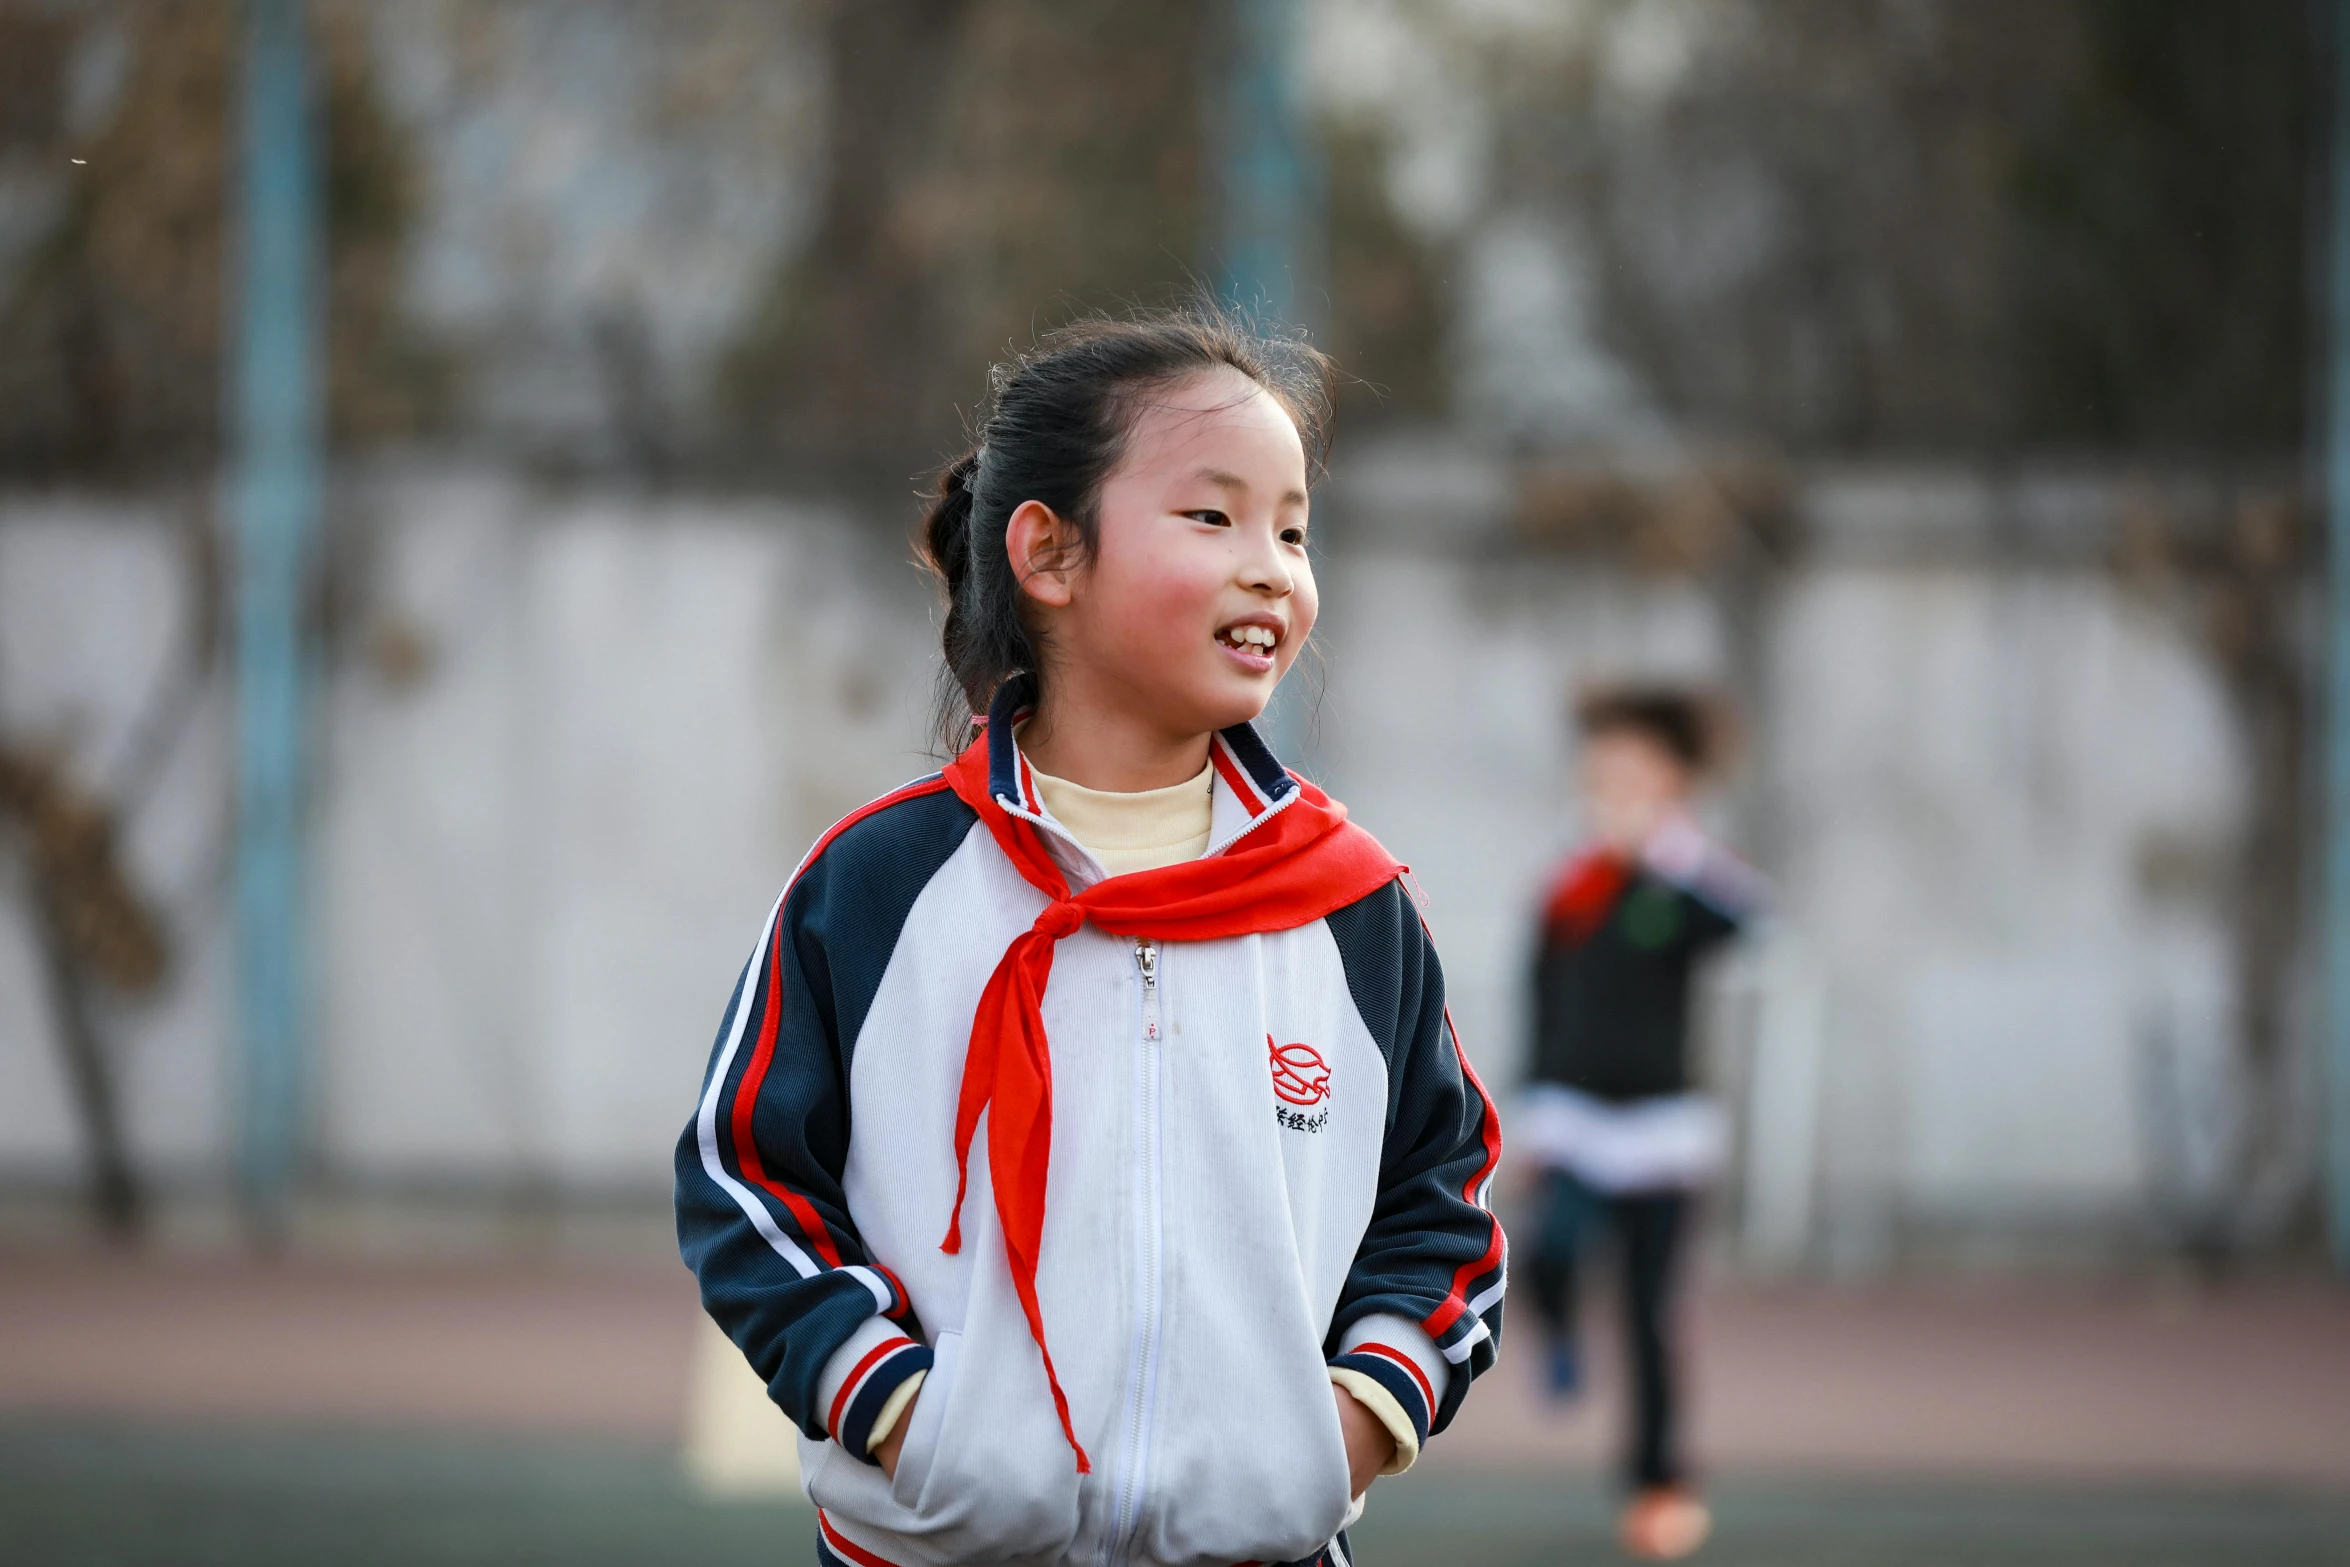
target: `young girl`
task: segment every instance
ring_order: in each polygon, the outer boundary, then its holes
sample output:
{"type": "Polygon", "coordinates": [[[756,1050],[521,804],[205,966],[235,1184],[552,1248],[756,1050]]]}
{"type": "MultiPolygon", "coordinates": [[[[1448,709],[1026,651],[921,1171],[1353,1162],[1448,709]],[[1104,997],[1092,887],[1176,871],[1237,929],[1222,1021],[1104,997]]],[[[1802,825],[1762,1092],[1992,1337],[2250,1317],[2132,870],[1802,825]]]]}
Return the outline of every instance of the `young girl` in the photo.
{"type": "Polygon", "coordinates": [[[978,446],[942,474],[924,542],[949,598],[944,643],[960,757],[828,830],[783,892],[736,989],[676,1165],[680,1242],[707,1304],[796,1424],[824,1564],[1347,1562],[1343,1535],[1373,1477],[1406,1469],[1495,1355],[1505,1247],[1485,1199],[1501,1146],[1496,1116],[1450,1031],[1440,971],[1397,864],[1320,791],[1284,770],[1250,726],[1312,631],[1317,601],[1307,546],[1308,478],[1326,427],[1328,368],[1312,350],[1194,311],[1067,328],[998,373],[978,446]]]}

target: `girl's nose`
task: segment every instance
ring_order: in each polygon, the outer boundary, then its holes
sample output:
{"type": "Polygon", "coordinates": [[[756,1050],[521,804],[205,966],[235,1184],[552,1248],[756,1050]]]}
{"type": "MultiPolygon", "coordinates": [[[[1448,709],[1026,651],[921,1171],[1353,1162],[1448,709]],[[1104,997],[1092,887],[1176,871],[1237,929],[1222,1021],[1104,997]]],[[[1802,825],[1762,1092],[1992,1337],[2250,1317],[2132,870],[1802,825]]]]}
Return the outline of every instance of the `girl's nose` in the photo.
{"type": "Polygon", "coordinates": [[[1246,534],[1251,542],[1247,557],[1242,563],[1241,580],[1248,589],[1278,598],[1287,596],[1294,591],[1295,583],[1289,564],[1269,530],[1250,529],[1246,534]]]}

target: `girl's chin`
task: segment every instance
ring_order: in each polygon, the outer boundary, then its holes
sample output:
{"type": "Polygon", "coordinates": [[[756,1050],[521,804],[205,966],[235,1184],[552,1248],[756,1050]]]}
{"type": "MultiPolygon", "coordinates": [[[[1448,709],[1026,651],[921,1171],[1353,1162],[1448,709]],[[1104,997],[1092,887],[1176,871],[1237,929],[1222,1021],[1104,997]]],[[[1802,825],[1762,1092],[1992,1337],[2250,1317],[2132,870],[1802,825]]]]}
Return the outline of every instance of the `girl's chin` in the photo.
{"type": "Polygon", "coordinates": [[[1213,700],[1201,703],[1199,708],[1209,719],[1207,727],[1212,732],[1259,720],[1267,709],[1278,683],[1276,677],[1268,674],[1243,683],[1229,679],[1220,681],[1213,700]]]}
{"type": "Polygon", "coordinates": [[[1166,672],[1148,687],[1136,690],[1137,697],[1156,717],[1159,725],[1184,732],[1213,733],[1259,719],[1268,708],[1281,676],[1271,669],[1255,672],[1243,670],[1231,659],[1219,654],[1213,663],[1190,663],[1166,672]]]}

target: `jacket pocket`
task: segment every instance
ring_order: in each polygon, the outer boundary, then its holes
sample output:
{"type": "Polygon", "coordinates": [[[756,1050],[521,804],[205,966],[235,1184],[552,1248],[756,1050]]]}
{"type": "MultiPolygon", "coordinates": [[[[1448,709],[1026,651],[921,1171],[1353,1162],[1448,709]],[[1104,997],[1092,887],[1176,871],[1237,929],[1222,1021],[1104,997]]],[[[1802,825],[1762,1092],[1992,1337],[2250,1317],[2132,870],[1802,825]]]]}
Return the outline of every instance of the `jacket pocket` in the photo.
{"type": "Polygon", "coordinates": [[[915,1401],[894,1478],[863,1464],[831,1464],[811,1475],[811,1495],[829,1512],[895,1537],[881,1553],[908,1562],[970,1566],[1060,1556],[1077,1532],[1077,1475],[1050,1398],[1017,1375],[1028,1358],[1012,1353],[967,1352],[963,1333],[941,1331],[933,1344],[934,1362],[915,1401]]]}

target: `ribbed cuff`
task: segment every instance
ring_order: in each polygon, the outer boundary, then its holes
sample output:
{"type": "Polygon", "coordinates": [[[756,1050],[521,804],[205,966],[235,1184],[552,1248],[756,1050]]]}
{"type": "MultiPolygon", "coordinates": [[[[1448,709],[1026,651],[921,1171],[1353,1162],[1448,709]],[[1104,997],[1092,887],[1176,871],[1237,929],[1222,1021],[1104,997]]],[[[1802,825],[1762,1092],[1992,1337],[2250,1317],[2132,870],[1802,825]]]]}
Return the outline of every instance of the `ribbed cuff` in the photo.
{"type": "Polygon", "coordinates": [[[901,1381],[885,1400],[873,1421],[866,1437],[867,1450],[872,1453],[887,1440],[925,1381],[928,1370],[918,1369],[901,1381]]]}
{"type": "Polygon", "coordinates": [[[1350,1364],[1331,1364],[1327,1370],[1330,1380],[1375,1416],[1393,1438],[1394,1452],[1390,1459],[1378,1472],[1381,1477],[1401,1473],[1417,1461],[1421,1437],[1394,1393],[1373,1376],[1350,1364]]]}
{"type": "Polygon", "coordinates": [[[1412,1466],[1429,1434],[1449,1371],[1433,1341],[1418,1325],[1400,1317],[1372,1316],[1353,1324],[1342,1338],[1342,1352],[1330,1362],[1330,1378],[1382,1420],[1394,1438],[1397,1452],[1380,1474],[1397,1475],[1412,1466]]]}
{"type": "Polygon", "coordinates": [[[870,1451],[877,1423],[894,1402],[902,1412],[903,1402],[893,1398],[908,1379],[928,1370],[933,1360],[932,1349],[911,1339],[885,1318],[869,1318],[831,1358],[819,1380],[819,1405],[825,1412],[825,1428],[835,1442],[860,1461],[875,1463],[870,1451]]]}

